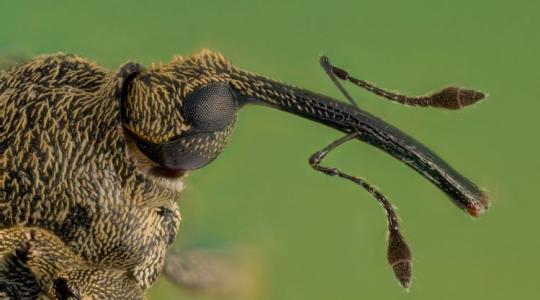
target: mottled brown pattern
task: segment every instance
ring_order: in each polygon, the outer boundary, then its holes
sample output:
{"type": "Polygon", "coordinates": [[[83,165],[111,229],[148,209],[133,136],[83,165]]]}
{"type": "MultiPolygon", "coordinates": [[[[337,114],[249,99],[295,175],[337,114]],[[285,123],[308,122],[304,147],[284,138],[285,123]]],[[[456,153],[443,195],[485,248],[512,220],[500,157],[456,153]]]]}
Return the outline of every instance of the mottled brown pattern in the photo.
{"type": "Polygon", "coordinates": [[[90,262],[127,270],[132,273],[143,289],[155,281],[162,265],[166,248],[174,240],[180,218],[176,202],[180,193],[178,179],[163,179],[145,173],[137,168],[136,161],[130,154],[121,128],[118,76],[76,56],[59,54],[54,56],[42,57],[4,71],[0,73],[1,139],[0,149],[2,166],[1,172],[2,197],[0,205],[0,223],[3,229],[18,226],[42,228],[54,233],[77,253],[90,262]]]}
{"type": "MultiPolygon", "coordinates": [[[[125,129],[144,140],[157,143],[168,141],[189,129],[181,113],[182,103],[187,93],[207,83],[231,81],[228,72],[232,66],[220,55],[206,49],[193,56],[186,58],[176,57],[170,64],[153,66],[147,70],[135,63],[127,63],[116,72],[111,72],[75,55],[60,54],[40,57],[1,71],[0,76],[0,155],[0,228],[38,228],[56,236],[86,262],[128,272],[144,290],[154,283],[162,266],[167,248],[175,239],[180,219],[177,203],[182,186],[182,178],[187,172],[165,172],[139,152],[125,129]]],[[[184,140],[183,145],[197,144],[198,150],[211,156],[221,151],[228,141],[233,128],[232,124],[224,130],[214,133],[205,140],[184,140]]]]}

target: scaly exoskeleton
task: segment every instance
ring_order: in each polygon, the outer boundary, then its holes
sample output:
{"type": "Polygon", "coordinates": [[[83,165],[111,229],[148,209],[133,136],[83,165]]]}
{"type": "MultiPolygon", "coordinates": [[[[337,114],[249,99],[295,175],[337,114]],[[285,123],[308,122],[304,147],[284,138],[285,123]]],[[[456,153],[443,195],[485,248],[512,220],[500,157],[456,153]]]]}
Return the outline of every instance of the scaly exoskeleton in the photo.
{"type": "Polygon", "coordinates": [[[229,140],[239,111],[245,104],[261,104],[303,117],[339,130],[347,135],[312,155],[309,163],[318,171],[348,179],[360,185],[374,195],[387,212],[389,231],[388,258],[401,285],[408,288],[411,278],[411,253],[399,230],[397,216],[387,198],[363,179],[319,164],[327,153],[344,142],[355,139],[371,144],[407,164],[442,190],[460,207],[473,216],[478,216],[489,206],[486,194],[419,142],[378,118],[360,109],[338,81],[346,80],[386,98],[403,104],[458,109],[476,102],[485,96],[479,92],[453,86],[424,97],[409,97],[389,92],[349,75],[346,71],[334,66],[323,56],[321,64],[351,104],[347,104],[326,96],[261,76],[238,68],[216,52],[204,50],[190,57],[176,57],[169,63],[145,68],[137,63],[127,63],[114,73],[74,55],[44,56],[0,71],[0,231],[15,228],[36,228],[57,238],[86,264],[124,271],[143,291],[154,283],[163,265],[167,249],[176,237],[180,216],[176,202],[182,189],[182,181],[187,171],[204,167],[220,154],[229,140]]]}

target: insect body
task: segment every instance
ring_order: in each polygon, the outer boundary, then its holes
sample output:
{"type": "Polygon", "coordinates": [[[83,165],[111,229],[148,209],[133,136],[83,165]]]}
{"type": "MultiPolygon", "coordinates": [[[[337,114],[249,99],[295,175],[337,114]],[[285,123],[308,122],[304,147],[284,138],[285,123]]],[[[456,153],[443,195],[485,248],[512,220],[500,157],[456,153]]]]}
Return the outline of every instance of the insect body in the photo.
{"type": "MultiPolygon", "coordinates": [[[[339,170],[322,166],[321,161],[328,152],[348,140],[359,139],[375,146],[408,164],[450,196],[457,205],[476,217],[487,208],[487,197],[471,182],[459,174],[424,146],[392,126],[353,105],[343,103],[326,96],[288,85],[237,68],[218,53],[205,50],[191,57],[177,57],[170,63],[146,69],[135,63],[127,63],[114,73],[76,56],[62,54],[43,57],[0,71],[0,188],[0,237],[17,236],[18,242],[3,246],[1,264],[17,259],[17,266],[35,280],[23,280],[20,285],[53,298],[54,294],[77,298],[77,292],[99,299],[91,290],[77,285],[82,281],[62,275],[92,266],[97,272],[80,272],[87,282],[98,282],[97,274],[111,276],[124,283],[119,285],[118,294],[123,294],[122,287],[134,284],[143,291],[154,283],[163,265],[167,249],[176,237],[180,218],[176,202],[182,189],[182,180],[187,171],[203,167],[215,159],[229,141],[239,108],[250,103],[262,104],[304,117],[332,127],[348,135],[311,156],[310,163],[317,170],[354,181],[372,193],[387,211],[390,235],[388,257],[400,282],[407,288],[410,283],[410,251],[401,235],[392,206],[384,196],[361,178],[348,175],[339,170]],[[36,236],[52,241],[74,261],[73,267],[40,275],[35,264],[46,263],[46,259],[26,259],[39,256],[25,255],[36,236]]],[[[458,88],[449,88],[430,96],[414,98],[390,93],[352,77],[323,58],[320,62],[348,100],[353,101],[340,84],[338,79],[347,80],[389,99],[411,105],[436,106],[454,109],[474,103],[484,97],[480,92],[458,88]]],[[[7,287],[15,279],[0,268],[0,291],[9,297],[16,297],[7,287]]]]}

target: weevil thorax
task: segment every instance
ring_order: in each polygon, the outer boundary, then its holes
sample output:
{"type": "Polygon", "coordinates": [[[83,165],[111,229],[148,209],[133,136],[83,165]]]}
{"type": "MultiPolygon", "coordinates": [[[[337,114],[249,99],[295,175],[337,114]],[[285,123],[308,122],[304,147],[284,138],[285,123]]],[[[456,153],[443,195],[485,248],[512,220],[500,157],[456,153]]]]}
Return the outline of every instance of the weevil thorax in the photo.
{"type": "MultiPolygon", "coordinates": [[[[139,75],[142,68],[133,63],[127,64],[118,72],[112,72],[74,55],[57,54],[37,58],[11,68],[0,71],[0,128],[0,175],[0,229],[20,227],[37,227],[52,233],[90,265],[105,266],[128,272],[143,290],[155,282],[163,263],[166,250],[175,238],[180,220],[177,202],[181,186],[180,178],[170,180],[149,174],[140,169],[137,158],[132,155],[121,118],[121,99],[128,91],[126,83],[139,75]]],[[[0,283],[0,296],[6,287],[0,283]]]]}
{"type": "Polygon", "coordinates": [[[141,70],[128,79],[127,86],[123,99],[123,124],[135,139],[137,145],[144,154],[163,167],[173,170],[188,170],[200,168],[215,159],[229,141],[236,118],[237,105],[234,94],[229,84],[232,65],[220,54],[208,50],[204,50],[193,56],[187,57],[175,57],[170,63],[155,65],[146,70],[141,70]]]}

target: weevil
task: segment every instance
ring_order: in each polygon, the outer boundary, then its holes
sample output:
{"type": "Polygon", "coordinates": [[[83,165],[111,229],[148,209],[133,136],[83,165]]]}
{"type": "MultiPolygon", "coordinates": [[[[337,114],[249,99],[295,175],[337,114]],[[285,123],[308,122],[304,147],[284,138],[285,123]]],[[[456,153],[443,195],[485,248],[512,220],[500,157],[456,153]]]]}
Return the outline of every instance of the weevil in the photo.
{"type": "Polygon", "coordinates": [[[407,105],[456,109],[473,104],[486,96],[482,92],[458,87],[449,87],[426,96],[411,97],[387,91],[352,76],[345,70],[331,64],[327,56],[320,59],[321,66],[350,103],[339,101],[330,97],[249,72],[235,66],[216,51],[203,50],[191,56],[174,58],[171,62],[146,68],[134,62],[128,62],[115,71],[110,71],[76,55],[59,54],[38,57],[0,71],[0,188],[0,238],[10,243],[0,243],[0,293],[8,298],[100,298],[99,294],[87,286],[99,286],[102,281],[117,282],[107,296],[126,297],[125,288],[133,292],[129,298],[140,299],[147,288],[153,285],[163,267],[167,250],[177,235],[180,219],[177,203],[187,172],[209,165],[223,151],[231,136],[238,112],[245,105],[258,104],[290,113],[332,127],[346,135],[311,156],[308,161],[314,170],[348,179],[361,186],[375,197],[387,213],[389,238],[387,257],[399,282],[407,289],[411,282],[411,253],[401,233],[393,206],[381,192],[361,178],[349,175],[338,169],[320,165],[325,156],[341,144],[354,139],[373,145],[408,165],[448,195],[456,205],[473,216],[480,216],[488,207],[487,194],[451,167],[426,147],[398,129],[358,107],[340,82],[347,81],[387,99],[407,105]],[[52,257],[65,257],[55,268],[50,268],[52,257]]]}

